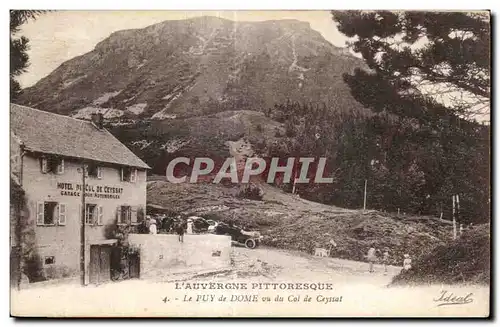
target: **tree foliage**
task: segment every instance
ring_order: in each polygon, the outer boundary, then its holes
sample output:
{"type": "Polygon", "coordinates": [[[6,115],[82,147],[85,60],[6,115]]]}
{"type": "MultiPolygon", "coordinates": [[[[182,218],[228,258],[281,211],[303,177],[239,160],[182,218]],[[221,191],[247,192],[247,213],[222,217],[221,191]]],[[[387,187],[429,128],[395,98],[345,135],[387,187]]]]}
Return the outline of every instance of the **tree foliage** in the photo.
{"type": "Polygon", "coordinates": [[[404,114],[429,119],[436,115],[439,117],[449,113],[436,105],[435,101],[445,105],[447,109],[462,115],[475,116],[489,112],[490,100],[490,22],[488,13],[442,12],[426,12],[410,11],[400,12],[378,11],[336,11],[332,14],[340,32],[353,39],[350,43],[352,50],[361,54],[372,71],[368,72],[359,70],[352,76],[345,76],[346,80],[353,90],[353,94],[363,103],[378,111],[386,110],[398,113],[402,110],[407,110],[404,114]]]}
{"type": "Polygon", "coordinates": [[[34,19],[44,12],[43,10],[11,10],[10,13],[10,89],[11,101],[17,97],[21,91],[20,83],[15,78],[27,71],[29,64],[29,57],[27,53],[29,49],[29,40],[24,36],[17,36],[21,25],[29,21],[34,19]]]}
{"type": "MultiPolygon", "coordinates": [[[[358,208],[363,206],[364,181],[368,180],[368,208],[396,212],[402,212],[440,216],[442,211],[445,219],[451,219],[451,194],[459,194],[461,203],[460,222],[483,222],[489,220],[489,126],[461,120],[460,125],[443,121],[441,130],[420,124],[414,119],[385,112],[368,114],[364,116],[347,115],[323,104],[288,103],[276,105],[270,113],[273,118],[282,120],[285,126],[293,126],[296,135],[283,135],[278,143],[271,145],[269,156],[288,157],[327,157],[326,175],[334,178],[333,184],[297,184],[298,193],[304,198],[343,207],[358,208]]],[[[309,178],[313,181],[315,170],[312,164],[309,178]]],[[[284,189],[291,192],[291,186],[287,185],[284,189]]]]}
{"type": "Polygon", "coordinates": [[[344,78],[356,100],[376,113],[356,123],[348,122],[338,145],[337,163],[342,173],[337,185],[342,204],[349,205],[358,203],[364,178],[369,180],[372,207],[389,210],[400,208],[405,211],[436,214],[443,210],[446,217],[451,215],[451,194],[460,194],[463,221],[488,221],[490,197],[489,181],[490,127],[475,122],[475,118],[484,119],[490,108],[490,25],[488,13],[432,12],[343,11],[331,13],[340,32],[351,38],[349,45],[353,51],[361,54],[369,67],[369,71],[357,69],[352,75],[345,74],[344,78]]]}

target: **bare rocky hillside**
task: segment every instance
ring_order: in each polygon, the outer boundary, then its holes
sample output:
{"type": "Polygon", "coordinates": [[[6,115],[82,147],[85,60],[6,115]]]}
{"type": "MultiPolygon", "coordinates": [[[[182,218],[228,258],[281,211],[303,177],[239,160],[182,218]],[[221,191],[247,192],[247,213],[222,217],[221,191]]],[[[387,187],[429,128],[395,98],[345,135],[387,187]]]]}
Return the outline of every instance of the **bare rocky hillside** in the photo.
{"type": "Polygon", "coordinates": [[[88,117],[93,112],[102,111],[109,120],[124,119],[130,120],[145,119],[163,120],[220,111],[245,109],[260,110],[287,100],[322,102],[344,111],[363,110],[362,106],[352,98],[341,76],[365,65],[361,60],[332,45],[306,23],[295,20],[252,22],[235,22],[214,17],[203,17],[184,20],[167,21],[141,29],[117,31],[95,46],[93,51],[67,61],[33,86],[25,89],[21,98],[21,104],[82,118],[88,117]]]}

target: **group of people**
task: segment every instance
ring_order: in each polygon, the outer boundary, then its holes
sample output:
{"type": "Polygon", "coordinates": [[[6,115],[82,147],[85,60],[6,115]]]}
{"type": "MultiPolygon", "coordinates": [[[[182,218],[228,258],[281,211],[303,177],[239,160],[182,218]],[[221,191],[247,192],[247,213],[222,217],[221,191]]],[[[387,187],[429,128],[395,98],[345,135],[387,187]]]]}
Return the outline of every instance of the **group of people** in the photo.
{"type": "Polygon", "coordinates": [[[166,233],[170,231],[170,219],[166,215],[158,216],[153,216],[147,215],[145,220],[143,220],[139,227],[139,233],[146,234],[157,234],[161,231],[166,233]]]}
{"type": "Polygon", "coordinates": [[[147,233],[153,235],[158,234],[161,229],[165,233],[174,233],[178,235],[178,239],[181,244],[184,240],[184,234],[193,234],[193,223],[191,219],[186,220],[188,221],[183,220],[179,217],[176,217],[176,219],[170,219],[165,216],[152,217],[147,215],[142,227],[142,232],[147,233]]]}
{"type": "MultiPolygon", "coordinates": [[[[384,267],[384,274],[387,274],[390,257],[389,248],[384,248],[383,253],[379,250],[372,246],[370,247],[366,256],[367,260],[369,264],[369,271],[370,273],[374,272],[374,264],[379,261],[379,258],[381,258],[381,261],[384,267]]],[[[404,254],[403,259],[403,270],[406,271],[412,268],[412,262],[411,258],[409,254],[404,254]]]]}

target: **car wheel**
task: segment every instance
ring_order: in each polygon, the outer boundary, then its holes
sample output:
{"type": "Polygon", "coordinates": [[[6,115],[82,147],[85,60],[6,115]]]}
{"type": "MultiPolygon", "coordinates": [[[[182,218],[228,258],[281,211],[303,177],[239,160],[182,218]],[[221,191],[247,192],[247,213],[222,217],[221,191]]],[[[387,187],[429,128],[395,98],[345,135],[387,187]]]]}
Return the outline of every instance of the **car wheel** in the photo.
{"type": "Polygon", "coordinates": [[[245,242],[245,246],[250,249],[254,249],[256,246],[256,241],[252,239],[247,239],[245,242]]]}

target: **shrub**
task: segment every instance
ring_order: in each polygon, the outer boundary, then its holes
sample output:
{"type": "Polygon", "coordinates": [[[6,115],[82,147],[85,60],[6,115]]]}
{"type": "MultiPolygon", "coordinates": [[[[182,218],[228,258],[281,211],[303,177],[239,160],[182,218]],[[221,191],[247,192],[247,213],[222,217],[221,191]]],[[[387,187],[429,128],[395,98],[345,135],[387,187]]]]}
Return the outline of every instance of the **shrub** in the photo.
{"type": "Polygon", "coordinates": [[[286,130],[285,133],[287,137],[292,137],[296,135],[296,129],[292,122],[287,122],[286,126],[286,130]]]}
{"type": "Polygon", "coordinates": [[[264,139],[251,143],[255,144],[255,148],[259,153],[263,153],[266,149],[266,141],[264,139]]]}
{"type": "Polygon", "coordinates": [[[28,278],[30,283],[42,281],[46,280],[45,274],[43,268],[42,260],[38,254],[34,254],[25,259],[24,269],[24,273],[28,278]]]}
{"type": "Polygon", "coordinates": [[[287,117],[281,112],[276,112],[273,117],[274,120],[278,122],[283,123],[286,121],[287,117]]]}
{"type": "Polygon", "coordinates": [[[241,189],[238,194],[238,197],[243,198],[254,200],[257,200],[261,201],[263,198],[264,193],[262,189],[257,185],[253,184],[248,184],[241,189]]]}
{"type": "Polygon", "coordinates": [[[412,268],[395,276],[392,282],[393,285],[418,284],[436,283],[441,284],[470,283],[489,284],[490,280],[490,225],[484,225],[471,230],[466,230],[460,238],[445,245],[438,246],[429,253],[418,258],[412,263],[412,268]]]}

